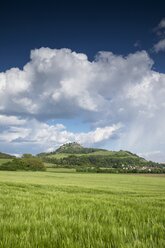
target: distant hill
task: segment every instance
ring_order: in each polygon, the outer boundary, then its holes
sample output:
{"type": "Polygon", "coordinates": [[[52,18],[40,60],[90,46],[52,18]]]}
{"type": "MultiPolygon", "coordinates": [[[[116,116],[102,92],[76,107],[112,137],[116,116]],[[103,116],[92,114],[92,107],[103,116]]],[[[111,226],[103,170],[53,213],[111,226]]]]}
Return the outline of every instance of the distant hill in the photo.
{"type": "Polygon", "coordinates": [[[37,156],[46,157],[58,158],[62,158],[70,156],[79,156],[77,157],[84,156],[104,156],[121,157],[119,158],[128,157],[133,157],[137,159],[137,158],[143,161],[147,161],[143,158],[139,157],[139,156],[128,151],[122,151],[124,150],[116,151],[110,151],[105,149],[97,148],[88,148],[84,147],[78,143],[74,142],[72,143],[68,143],[64,144],[54,151],[49,153],[44,152],[37,155],[37,156]]]}
{"type": "Polygon", "coordinates": [[[63,145],[53,152],[49,153],[42,153],[37,155],[42,158],[42,160],[48,163],[54,164],[56,166],[66,167],[87,168],[105,168],[114,170],[119,172],[124,171],[131,171],[133,172],[137,170],[150,170],[150,168],[164,168],[163,165],[147,160],[139,156],[128,151],[122,151],[124,150],[116,151],[109,151],[104,149],[90,148],[86,148],[75,142],[73,143],[68,143],[63,145]]]}
{"type": "Polygon", "coordinates": [[[54,153],[55,154],[61,153],[74,154],[85,154],[92,153],[98,151],[107,151],[103,149],[91,148],[86,148],[80,145],[79,143],[74,142],[72,143],[67,143],[59,147],[54,153]]]}
{"type": "Polygon", "coordinates": [[[11,159],[15,157],[15,156],[4,153],[0,152],[0,159],[11,159]]]}

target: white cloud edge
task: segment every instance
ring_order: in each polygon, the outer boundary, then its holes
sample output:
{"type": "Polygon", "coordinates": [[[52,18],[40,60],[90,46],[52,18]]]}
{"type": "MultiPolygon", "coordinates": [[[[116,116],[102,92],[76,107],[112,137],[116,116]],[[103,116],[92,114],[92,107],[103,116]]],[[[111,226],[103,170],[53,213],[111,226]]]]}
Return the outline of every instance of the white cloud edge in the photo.
{"type": "Polygon", "coordinates": [[[158,43],[157,42],[154,46],[154,51],[157,53],[161,51],[165,51],[165,39],[160,40],[158,43]]]}
{"type": "Polygon", "coordinates": [[[165,18],[162,18],[162,19],[158,25],[154,30],[154,31],[158,36],[160,40],[155,44],[154,43],[153,50],[154,52],[158,53],[160,52],[164,52],[165,50],[165,18]]]}

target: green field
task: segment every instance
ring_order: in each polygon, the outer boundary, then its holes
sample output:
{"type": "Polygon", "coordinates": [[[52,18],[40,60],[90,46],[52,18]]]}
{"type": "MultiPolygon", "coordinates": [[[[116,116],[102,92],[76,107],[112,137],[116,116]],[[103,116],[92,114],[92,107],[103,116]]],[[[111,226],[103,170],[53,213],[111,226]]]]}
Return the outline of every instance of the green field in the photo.
{"type": "Polygon", "coordinates": [[[0,165],[10,161],[13,159],[0,159],[0,165]]]}
{"type": "Polygon", "coordinates": [[[165,177],[156,175],[146,175],[94,174],[80,174],[72,172],[55,170],[51,169],[47,172],[0,172],[0,248],[41,248],[45,247],[74,248],[165,248],[165,243],[164,235],[165,231],[165,177]]]}

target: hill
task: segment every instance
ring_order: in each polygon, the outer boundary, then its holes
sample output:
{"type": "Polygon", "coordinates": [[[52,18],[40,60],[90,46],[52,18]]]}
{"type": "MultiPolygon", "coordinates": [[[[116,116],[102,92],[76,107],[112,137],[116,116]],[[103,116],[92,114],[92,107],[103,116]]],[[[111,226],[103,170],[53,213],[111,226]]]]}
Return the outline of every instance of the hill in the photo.
{"type": "Polygon", "coordinates": [[[146,160],[143,158],[139,157],[139,156],[128,151],[122,151],[124,150],[116,151],[110,151],[105,149],[95,148],[90,148],[84,147],[79,144],[75,142],[71,143],[64,144],[54,151],[49,153],[44,153],[44,152],[37,155],[37,156],[42,157],[56,158],[59,159],[63,158],[76,156],[77,157],[86,156],[84,157],[97,156],[106,156],[116,158],[131,158],[138,159],[141,161],[145,162],[146,160]]]}
{"type": "Polygon", "coordinates": [[[0,152],[0,166],[5,163],[10,161],[14,158],[16,157],[5,153],[0,152]]]}
{"type": "Polygon", "coordinates": [[[74,143],[67,143],[59,147],[56,151],[51,153],[52,154],[59,154],[63,153],[70,154],[86,154],[95,152],[100,151],[107,151],[103,149],[91,148],[86,148],[82,146],[78,143],[76,142],[72,142],[74,143]]]}
{"type": "Polygon", "coordinates": [[[15,157],[15,156],[4,153],[0,152],[0,159],[11,159],[15,157]]]}
{"type": "Polygon", "coordinates": [[[122,151],[124,150],[116,151],[109,151],[104,149],[90,148],[86,148],[77,143],[69,143],[63,145],[53,152],[49,153],[42,153],[37,156],[41,157],[44,162],[50,163],[57,167],[67,167],[72,168],[74,167],[82,171],[86,170],[88,168],[90,171],[97,168],[97,171],[100,172],[99,169],[105,172],[105,168],[109,172],[138,172],[153,171],[153,167],[155,172],[158,170],[158,173],[164,166],[154,162],[148,161],[141,157],[128,151],[122,151]]]}

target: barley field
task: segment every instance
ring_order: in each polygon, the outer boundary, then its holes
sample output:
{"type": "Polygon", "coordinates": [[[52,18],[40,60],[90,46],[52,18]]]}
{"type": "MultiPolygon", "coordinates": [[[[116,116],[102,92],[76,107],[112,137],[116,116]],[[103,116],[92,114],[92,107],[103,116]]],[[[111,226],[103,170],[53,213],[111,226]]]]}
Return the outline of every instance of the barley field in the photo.
{"type": "Polygon", "coordinates": [[[69,173],[64,170],[60,171],[51,169],[49,172],[0,172],[0,248],[57,248],[143,248],[165,248],[165,177],[156,175],[131,175],[109,174],[80,174],[73,171],[69,173]]]}

